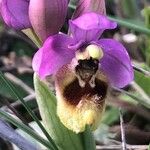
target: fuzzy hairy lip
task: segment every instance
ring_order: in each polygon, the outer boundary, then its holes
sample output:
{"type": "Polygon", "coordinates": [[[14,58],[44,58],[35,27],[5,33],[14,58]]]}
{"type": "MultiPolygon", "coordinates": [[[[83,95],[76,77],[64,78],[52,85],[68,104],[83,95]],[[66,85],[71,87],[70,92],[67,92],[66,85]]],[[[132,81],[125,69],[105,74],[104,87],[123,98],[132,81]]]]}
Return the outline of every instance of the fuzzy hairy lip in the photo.
{"type": "Polygon", "coordinates": [[[75,80],[68,85],[66,87],[64,90],[63,95],[68,102],[72,105],[76,105],[81,101],[83,97],[87,97],[87,99],[91,99],[95,97],[95,103],[100,104],[106,96],[107,92],[108,85],[103,81],[96,79],[95,80],[95,86],[93,89],[88,83],[83,89],[79,84],[77,77],[75,80]]]}
{"type": "Polygon", "coordinates": [[[103,72],[99,71],[97,72],[95,80],[95,87],[91,87],[89,83],[86,83],[85,87],[81,87],[79,83],[79,81],[73,70],[71,65],[64,65],[58,72],[56,76],[55,81],[56,93],[59,93],[59,97],[61,94],[62,100],[69,104],[76,107],[79,103],[81,101],[84,99],[91,101],[93,100],[97,106],[106,98],[108,89],[108,80],[103,72]]]}
{"type": "Polygon", "coordinates": [[[67,64],[69,65],[64,65],[57,73],[55,77],[55,85],[57,101],[57,114],[59,117],[61,122],[69,129],[75,132],[76,133],[83,132],[85,129],[86,125],[90,125],[92,130],[95,130],[98,126],[100,122],[103,112],[105,108],[105,98],[107,95],[108,84],[108,80],[103,72],[99,71],[97,72],[96,77],[96,86],[92,89],[90,85],[86,85],[85,88],[84,88],[80,86],[76,75],[74,70],[73,72],[72,65],[67,64]],[[101,88],[98,87],[100,86],[101,88]]]}

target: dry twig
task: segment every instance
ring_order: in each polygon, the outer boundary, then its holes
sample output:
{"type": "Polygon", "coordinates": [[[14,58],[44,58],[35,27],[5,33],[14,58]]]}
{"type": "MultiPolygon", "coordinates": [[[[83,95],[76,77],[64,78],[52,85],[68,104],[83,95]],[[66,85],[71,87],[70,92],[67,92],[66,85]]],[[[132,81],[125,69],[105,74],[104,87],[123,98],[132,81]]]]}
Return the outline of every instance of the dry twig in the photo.
{"type": "Polygon", "coordinates": [[[125,133],[124,124],[123,115],[120,107],[119,111],[120,117],[120,122],[121,132],[122,146],[122,150],[127,150],[126,143],[125,133]]]}
{"type": "MultiPolygon", "coordinates": [[[[96,146],[96,149],[99,150],[120,150],[122,146],[120,145],[107,145],[105,146],[96,146]]],[[[127,150],[147,150],[148,146],[149,145],[127,145],[127,150]]]]}

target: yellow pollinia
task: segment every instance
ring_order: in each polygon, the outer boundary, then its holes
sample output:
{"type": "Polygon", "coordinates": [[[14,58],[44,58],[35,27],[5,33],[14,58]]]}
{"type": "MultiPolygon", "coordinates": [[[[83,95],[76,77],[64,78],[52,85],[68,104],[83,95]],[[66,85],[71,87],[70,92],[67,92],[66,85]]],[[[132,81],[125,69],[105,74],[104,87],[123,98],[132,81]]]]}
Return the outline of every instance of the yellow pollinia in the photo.
{"type": "MultiPolygon", "coordinates": [[[[99,123],[102,116],[103,111],[105,107],[105,99],[106,93],[105,93],[104,97],[102,94],[102,98],[97,92],[97,89],[92,89],[89,87],[82,88],[80,87],[76,76],[70,65],[66,65],[59,70],[56,76],[55,83],[56,90],[57,104],[57,113],[62,123],[69,129],[77,133],[81,132],[85,130],[86,125],[90,125],[94,131],[94,129],[96,129],[99,123]]],[[[107,80],[104,74],[99,72],[98,72],[96,76],[97,84],[102,85],[103,88],[99,90],[98,88],[98,92],[102,91],[103,92],[104,91],[107,92],[107,80]],[[106,91],[105,90],[106,87],[106,91]]]]}

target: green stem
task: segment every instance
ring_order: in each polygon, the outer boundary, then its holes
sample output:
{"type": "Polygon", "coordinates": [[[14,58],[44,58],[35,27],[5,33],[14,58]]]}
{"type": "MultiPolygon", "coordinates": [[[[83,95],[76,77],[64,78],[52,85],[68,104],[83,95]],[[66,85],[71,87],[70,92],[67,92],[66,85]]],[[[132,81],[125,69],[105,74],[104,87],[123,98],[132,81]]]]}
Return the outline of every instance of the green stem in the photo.
{"type": "Polygon", "coordinates": [[[32,32],[34,36],[38,43],[38,47],[41,47],[42,46],[42,42],[33,29],[31,29],[32,32]]]}
{"type": "Polygon", "coordinates": [[[84,150],[96,150],[96,146],[95,141],[93,137],[92,132],[90,128],[91,127],[87,125],[85,131],[82,133],[81,133],[83,137],[84,150]]]}

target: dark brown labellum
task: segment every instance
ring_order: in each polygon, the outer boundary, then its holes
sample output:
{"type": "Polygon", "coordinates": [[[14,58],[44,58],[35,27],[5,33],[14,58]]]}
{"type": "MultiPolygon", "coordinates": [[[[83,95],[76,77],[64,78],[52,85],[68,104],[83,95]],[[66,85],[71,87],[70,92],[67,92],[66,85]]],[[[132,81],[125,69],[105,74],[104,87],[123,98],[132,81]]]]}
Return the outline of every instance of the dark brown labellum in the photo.
{"type": "Polygon", "coordinates": [[[82,97],[87,97],[87,99],[89,99],[95,97],[96,99],[96,101],[94,101],[98,104],[101,103],[102,100],[106,97],[108,85],[104,82],[97,79],[95,81],[95,86],[93,89],[88,83],[83,89],[79,84],[77,77],[76,79],[65,88],[64,92],[64,96],[69,103],[73,105],[77,105],[81,100],[82,99],[84,98],[82,97]]]}
{"type": "Polygon", "coordinates": [[[95,59],[89,58],[91,59],[79,60],[78,59],[78,64],[75,68],[75,72],[77,77],[69,84],[64,88],[64,90],[63,95],[68,102],[72,105],[78,105],[79,102],[84,99],[90,100],[94,100],[95,103],[99,104],[103,101],[106,96],[108,87],[108,84],[104,81],[101,80],[97,78],[96,74],[98,70],[99,61],[95,59]],[[84,86],[82,86],[81,87],[80,82],[84,82],[84,86]]]}
{"type": "Polygon", "coordinates": [[[96,129],[99,123],[105,108],[105,99],[107,95],[108,87],[108,82],[107,78],[103,72],[98,69],[99,64],[97,60],[88,59],[86,60],[79,60],[77,65],[77,63],[76,62],[71,64],[64,65],[57,73],[55,77],[55,84],[57,100],[57,113],[60,119],[60,120],[67,128],[72,130],[77,133],[84,131],[86,125],[90,125],[94,131],[94,129],[96,129]]]}

